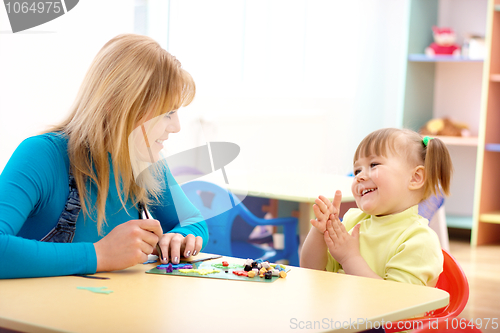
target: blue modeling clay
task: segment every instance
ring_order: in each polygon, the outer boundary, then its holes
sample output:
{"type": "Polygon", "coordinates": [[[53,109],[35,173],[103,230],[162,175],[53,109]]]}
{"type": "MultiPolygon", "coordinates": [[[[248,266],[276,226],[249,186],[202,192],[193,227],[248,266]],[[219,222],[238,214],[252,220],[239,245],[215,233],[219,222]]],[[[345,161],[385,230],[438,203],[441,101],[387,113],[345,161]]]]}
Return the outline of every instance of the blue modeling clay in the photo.
{"type": "Polygon", "coordinates": [[[165,264],[159,265],[157,267],[157,269],[166,269],[168,273],[169,272],[172,272],[173,270],[184,269],[191,269],[194,267],[190,264],[172,264],[171,263],[164,265],[165,264]]]}

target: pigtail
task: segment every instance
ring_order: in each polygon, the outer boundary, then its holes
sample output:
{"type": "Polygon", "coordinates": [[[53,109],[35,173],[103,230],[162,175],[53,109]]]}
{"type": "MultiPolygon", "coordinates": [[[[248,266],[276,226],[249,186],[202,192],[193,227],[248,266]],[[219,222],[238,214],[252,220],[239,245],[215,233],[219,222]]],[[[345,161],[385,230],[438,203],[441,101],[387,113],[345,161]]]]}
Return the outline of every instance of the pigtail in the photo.
{"type": "Polygon", "coordinates": [[[453,168],[449,152],[445,144],[439,138],[434,138],[423,143],[425,152],[425,160],[424,165],[426,172],[426,177],[424,198],[427,198],[433,194],[436,195],[440,195],[442,191],[445,195],[449,195],[450,191],[450,186],[453,168]]]}

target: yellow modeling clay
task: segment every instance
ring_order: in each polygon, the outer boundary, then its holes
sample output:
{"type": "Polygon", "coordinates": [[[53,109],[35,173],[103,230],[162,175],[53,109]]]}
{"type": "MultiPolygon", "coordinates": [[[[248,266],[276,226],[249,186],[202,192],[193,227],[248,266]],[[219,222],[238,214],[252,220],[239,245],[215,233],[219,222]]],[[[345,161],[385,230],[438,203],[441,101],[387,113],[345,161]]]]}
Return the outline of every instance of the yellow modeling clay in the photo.
{"type": "Polygon", "coordinates": [[[178,271],[182,273],[193,273],[201,275],[207,275],[212,273],[216,273],[220,272],[218,270],[210,269],[179,269],[178,271]]]}

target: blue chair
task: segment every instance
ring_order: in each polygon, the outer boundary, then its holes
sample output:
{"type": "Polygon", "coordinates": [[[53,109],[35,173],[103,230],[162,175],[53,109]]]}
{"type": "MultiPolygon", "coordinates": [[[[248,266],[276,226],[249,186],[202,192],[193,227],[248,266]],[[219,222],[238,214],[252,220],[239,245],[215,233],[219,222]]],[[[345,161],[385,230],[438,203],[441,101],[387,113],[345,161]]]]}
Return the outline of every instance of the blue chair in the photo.
{"type": "Polygon", "coordinates": [[[267,260],[271,262],[275,262],[279,260],[287,260],[289,265],[299,266],[298,247],[299,243],[297,233],[298,219],[293,217],[269,219],[258,218],[247,209],[237,196],[215,184],[203,181],[194,181],[181,185],[181,187],[188,198],[201,213],[205,217],[209,231],[209,240],[204,252],[236,257],[267,260]],[[283,249],[266,248],[261,246],[244,241],[231,239],[231,231],[235,220],[239,215],[245,222],[254,227],[260,225],[269,225],[282,226],[285,240],[283,249]]]}
{"type": "Polygon", "coordinates": [[[420,203],[419,202],[418,209],[419,215],[429,220],[429,227],[434,230],[437,234],[439,238],[442,248],[449,251],[449,241],[448,232],[446,224],[446,219],[444,209],[444,204],[445,200],[444,195],[441,193],[436,195],[432,195],[428,198],[420,203]]]}
{"type": "Polygon", "coordinates": [[[420,203],[419,203],[418,207],[418,211],[419,215],[425,218],[430,221],[431,221],[434,215],[438,210],[438,209],[442,207],[444,203],[444,196],[441,194],[437,195],[432,195],[428,198],[420,203]]]}

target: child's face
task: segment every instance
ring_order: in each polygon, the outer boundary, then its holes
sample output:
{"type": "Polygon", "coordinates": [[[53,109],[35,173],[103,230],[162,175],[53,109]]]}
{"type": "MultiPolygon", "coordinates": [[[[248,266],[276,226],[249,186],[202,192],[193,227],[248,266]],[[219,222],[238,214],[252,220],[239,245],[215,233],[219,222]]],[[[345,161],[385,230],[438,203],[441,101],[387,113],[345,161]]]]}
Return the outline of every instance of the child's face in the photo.
{"type": "Polygon", "coordinates": [[[409,164],[406,159],[388,150],[386,157],[373,155],[358,158],[354,164],[354,179],[352,185],[352,191],[358,207],[366,213],[372,215],[380,216],[398,213],[403,211],[412,206],[408,204],[411,193],[409,187],[413,172],[413,169],[409,164]]]}

